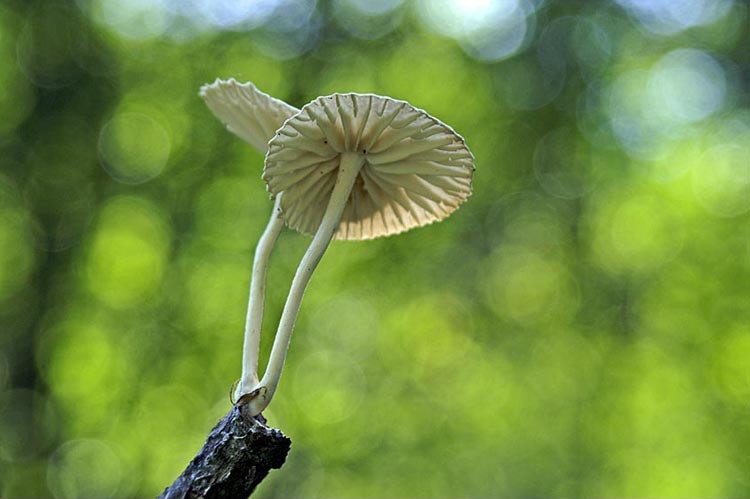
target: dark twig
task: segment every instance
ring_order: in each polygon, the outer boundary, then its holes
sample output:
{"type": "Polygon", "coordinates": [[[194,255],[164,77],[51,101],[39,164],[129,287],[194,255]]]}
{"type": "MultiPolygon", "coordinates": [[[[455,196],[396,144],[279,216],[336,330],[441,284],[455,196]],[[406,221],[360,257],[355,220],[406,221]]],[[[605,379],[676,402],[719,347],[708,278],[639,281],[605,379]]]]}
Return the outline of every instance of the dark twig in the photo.
{"type": "Polygon", "coordinates": [[[253,417],[245,415],[242,408],[247,406],[240,401],[211,431],[204,446],[179,477],[160,495],[158,499],[198,499],[231,498],[238,499],[248,497],[268,474],[271,469],[277,469],[283,466],[292,441],[280,431],[265,425],[265,419],[261,416],[253,417]]]}

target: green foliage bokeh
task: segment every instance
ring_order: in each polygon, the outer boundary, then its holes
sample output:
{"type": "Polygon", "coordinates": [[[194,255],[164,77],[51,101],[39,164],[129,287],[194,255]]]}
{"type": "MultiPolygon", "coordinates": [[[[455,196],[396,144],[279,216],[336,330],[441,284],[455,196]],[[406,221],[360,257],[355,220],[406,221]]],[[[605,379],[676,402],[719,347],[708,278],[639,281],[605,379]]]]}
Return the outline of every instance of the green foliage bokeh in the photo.
{"type": "MultiPolygon", "coordinates": [[[[230,386],[239,377],[242,337],[253,249],[268,219],[271,203],[260,176],[264,157],[224,129],[197,95],[199,86],[218,77],[252,81],[263,91],[297,106],[331,92],[377,93],[409,101],[456,128],[476,155],[475,193],[446,221],[382,240],[332,243],[305,295],[279,391],[265,416],[294,440],[287,464],[262,484],[257,497],[737,497],[750,495],[750,110],[748,88],[750,32],[746,4],[732,1],[640,2],[348,0],[215,2],[137,1],[11,1],[0,4],[0,497],[143,497],[156,495],[179,474],[228,407],[230,386]]],[[[266,358],[291,278],[309,238],[285,229],[272,256],[261,359],[266,358]]]]}

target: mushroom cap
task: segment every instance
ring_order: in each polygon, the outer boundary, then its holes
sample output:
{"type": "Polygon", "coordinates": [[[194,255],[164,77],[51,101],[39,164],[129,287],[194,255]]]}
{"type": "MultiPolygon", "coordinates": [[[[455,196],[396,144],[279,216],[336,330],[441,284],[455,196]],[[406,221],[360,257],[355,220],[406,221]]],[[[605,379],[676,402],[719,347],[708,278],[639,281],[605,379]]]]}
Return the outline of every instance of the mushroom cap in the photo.
{"type": "Polygon", "coordinates": [[[314,234],[320,224],[336,180],[341,152],[361,153],[365,160],[346,205],[335,238],[347,240],[370,239],[395,234],[443,219],[457,209],[471,194],[474,160],[462,137],[446,124],[403,101],[375,95],[349,93],[320,97],[305,105],[299,112],[286,121],[269,143],[263,176],[273,196],[283,192],[281,203],[287,226],[304,233],[314,234]]]}
{"type": "Polygon", "coordinates": [[[266,153],[268,141],[273,137],[276,130],[289,118],[300,110],[257,89],[254,84],[249,82],[242,84],[231,78],[225,81],[217,78],[214,83],[202,85],[199,93],[213,113],[226,126],[228,130],[252,145],[261,153],[266,153]]]}

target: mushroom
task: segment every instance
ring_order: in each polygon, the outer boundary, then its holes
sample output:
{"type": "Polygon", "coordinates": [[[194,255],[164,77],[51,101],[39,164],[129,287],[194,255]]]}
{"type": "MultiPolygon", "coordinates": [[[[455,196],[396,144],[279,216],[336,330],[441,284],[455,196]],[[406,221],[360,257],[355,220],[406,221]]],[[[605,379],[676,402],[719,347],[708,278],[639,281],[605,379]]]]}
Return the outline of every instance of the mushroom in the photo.
{"type": "MultiPolygon", "coordinates": [[[[230,131],[250,144],[261,153],[266,154],[268,142],[284,121],[300,110],[258,90],[251,82],[241,84],[231,78],[227,81],[216,79],[214,83],[201,86],[199,94],[211,110],[230,131]]],[[[281,196],[277,195],[269,222],[257,245],[254,258],[247,315],[244,335],[242,373],[235,396],[236,397],[249,391],[258,384],[258,360],[265,292],[266,276],[270,255],[284,223],[280,204],[281,196]]]]}
{"type": "Polygon", "coordinates": [[[281,196],[280,204],[287,225],[301,232],[315,235],[296,272],[283,311],[264,376],[249,396],[248,408],[253,415],[258,414],[268,406],[277,388],[294,324],[306,286],[332,238],[347,240],[370,239],[394,234],[444,219],[470,196],[474,165],[473,156],[460,136],[445,124],[405,102],[386,97],[350,93],[319,97],[308,104],[279,128],[269,143],[263,176],[272,195],[281,196]]]}

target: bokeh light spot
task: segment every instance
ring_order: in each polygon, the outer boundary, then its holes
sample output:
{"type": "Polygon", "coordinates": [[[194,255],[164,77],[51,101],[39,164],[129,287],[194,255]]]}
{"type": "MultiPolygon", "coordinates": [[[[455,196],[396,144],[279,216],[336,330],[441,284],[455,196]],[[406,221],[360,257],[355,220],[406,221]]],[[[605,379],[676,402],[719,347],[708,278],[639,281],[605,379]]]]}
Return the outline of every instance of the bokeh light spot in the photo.
{"type": "Polygon", "coordinates": [[[605,91],[605,109],[608,115],[612,131],[628,154],[639,159],[656,159],[667,152],[672,141],[694,137],[696,133],[694,125],[719,111],[724,103],[728,86],[724,71],[715,59],[703,51],[692,49],[677,49],[665,55],[648,70],[632,69],[617,74],[610,82],[605,91]]]}
{"type": "Polygon", "coordinates": [[[502,90],[507,104],[511,109],[528,110],[537,109],[548,104],[558,96],[564,85],[564,77],[547,74],[544,69],[534,62],[523,59],[513,61],[504,66],[502,71],[496,74],[498,85],[502,90]]]}
{"type": "Polygon", "coordinates": [[[654,149],[660,144],[662,130],[657,130],[653,118],[653,111],[645,98],[648,73],[642,70],[633,70],[617,76],[607,89],[605,103],[611,126],[614,134],[628,153],[637,157],[652,157],[654,149]]]}
{"type": "Polygon", "coordinates": [[[101,300],[113,307],[124,308],[139,304],[151,297],[159,288],[167,258],[171,236],[166,220],[158,207],[143,198],[127,197],[119,197],[109,201],[103,209],[90,245],[88,259],[85,269],[85,276],[89,289],[101,300]]]}
{"type": "Polygon", "coordinates": [[[218,179],[207,186],[199,195],[195,208],[196,228],[202,239],[207,243],[215,247],[233,250],[251,250],[260,235],[259,231],[266,222],[272,210],[272,204],[257,178],[234,177],[218,179]]]}
{"type": "Polygon", "coordinates": [[[49,328],[45,333],[44,340],[37,354],[37,364],[52,394],[65,414],[75,416],[68,424],[71,431],[75,433],[83,431],[89,433],[109,428],[113,422],[107,420],[107,412],[128,394],[134,386],[135,365],[129,351],[121,346],[135,341],[135,335],[129,331],[125,331],[104,317],[78,312],[49,328]]]}
{"type": "Polygon", "coordinates": [[[652,103],[651,109],[664,121],[683,122],[694,122],[704,119],[718,110],[724,101],[727,88],[723,70],[713,58],[704,52],[692,49],[679,49],[669,53],[660,59],[651,70],[650,78],[648,83],[649,97],[652,103]]]}
{"type": "Polygon", "coordinates": [[[354,415],[359,407],[364,394],[365,378],[359,365],[340,353],[329,351],[319,351],[310,354],[301,360],[296,367],[291,394],[302,411],[319,424],[336,424],[354,415]]]}
{"type": "Polygon", "coordinates": [[[522,10],[518,8],[510,18],[497,28],[487,28],[473,33],[460,40],[461,46],[467,54],[480,61],[491,63],[500,61],[518,53],[523,47],[528,35],[532,30],[530,24],[532,17],[522,10]]]}
{"type": "Polygon", "coordinates": [[[574,199],[580,197],[589,190],[589,172],[593,169],[591,164],[592,152],[587,143],[579,140],[575,131],[568,128],[559,128],[549,133],[538,142],[533,156],[534,170],[537,179],[544,189],[551,195],[565,199],[574,199]]]}
{"type": "MultiPolygon", "coordinates": [[[[379,355],[383,362],[387,364],[390,374],[410,380],[416,380],[424,386],[432,386],[441,382],[447,373],[460,369],[470,358],[475,349],[472,337],[472,321],[469,307],[460,296],[426,293],[394,309],[388,316],[379,339],[379,355]]],[[[443,393],[433,392],[434,398],[444,401],[443,393]]]]}
{"type": "Polygon", "coordinates": [[[746,406],[750,406],[750,329],[740,326],[736,326],[719,339],[713,359],[713,369],[715,382],[718,388],[719,394],[729,402],[746,406]]]}
{"type": "Polygon", "coordinates": [[[340,295],[328,300],[316,309],[311,311],[308,326],[310,333],[297,341],[304,342],[311,348],[320,348],[321,345],[331,350],[344,354],[352,359],[362,360],[369,356],[376,345],[376,336],[380,326],[380,322],[377,312],[371,303],[365,299],[347,295],[340,295]]]}
{"type": "Polygon", "coordinates": [[[138,113],[121,113],[112,118],[101,130],[99,140],[99,150],[103,168],[115,179],[126,184],[138,184],[146,182],[159,175],[164,168],[170,155],[171,143],[170,137],[165,128],[160,123],[150,116],[138,113]]]}
{"type": "Polygon", "coordinates": [[[481,0],[463,1],[455,0],[425,1],[420,0],[417,4],[419,17],[429,29],[444,36],[450,37],[458,40],[465,51],[471,56],[481,61],[494,62],[507,58],[520,50],[530,29],[530,23],[533,17],[535,8],[531,3],[525,0],[481,0]]]}
{"type": "Polygon", "coordinates": [[[731,143],[715,146],[708,150],[694,167],[692,171],[692,185],[695,196],[698,201],[706,210],[715,215],[723,217],[734,217],[747,212],[750,208],[750,144],[746,143],[731,143]]]}
{"type": "Polygon", "coordinates": [[[675,256],[682,248],[685,234],[684,221],[680,213],[665,200],[653,195],[632,192],[622,197],[612,195],[606,196],[596,212],[593,224],[593,247],[601,263],[606,267],[616,271],[651,271],[675,256]]]}
{"type": "Polygon", "coordinates": [[[359,38],[370,40],[379,38],[391,32],[398,27],[402,20],[402,11],[400,7],[404,0],[393,0],[374,2],[370,2],[362,0],[334,0],[333,5],[333,13],[339,25],[346,31],[359,38]]]}
{"type": "Polygon", "coordinates": [[[701,160],[706,149],[702,142],[691,137],[682,140],[671,142],[666,142],[659,148],[655,149],[654,159],[649,159],[633,162],[632,166],[643,173],[648,179],[661,183],[670,183],[687,175],[701,160]]]}
{"type": "Polygon", "coordinates": [[[323,23],[316,6],[316,0],[278,0],[277,5],[263,29],[259,30],[254,38],[255,45],[260,51],[277,59],[285,60],[297,57],[311,50],[316,44],[323,23]]]}
{"type": "Polygon", "coordinates": [[[707,25],[715,22],[728,13],[733,4],[733,0],[614,0],[625,8],[648,30],[656,34],[671,35],[692,27],[707,25]]]}
{"type": "Polygon", "coordinates": [[[280,0],[194,0],[185,4],[184,11],[198,22],[209,22],[215,26],[225,29],[238,29],[249,30],[263,25],[273,13],[280,0]]]}
{"type": "Polygon", "coordinates": [[[121,36],[132,39],[146,39],[160,36],[166,32],[173,20],[173,14],[169,7],[169,0],[130,0],[126,2],[121,2],[117,0],[93,0],[87,8],[91,17],[96,21],[114,31],[121,36]]]}
{"type": "Polygon", "coordinates": [[[601,74],[607,66],[612,56],[614,45],[611,34],[594,18],[584,17],[577,17],[571,35],[570,48],[574,53],[585,78],[590,80],[592,76],[601,74]]]}
{"type": "Polygon", "coordinates": [[[27,281],[34,264],[34,254],[31,236],[28,230],[27,220],[24,213],[17,210],[0,209],[0,301],[6,299],[23,286],[27,281]]]}
{"type": "Polygon", "coordinates": [[[727,475],[721,472],[721,458],[716,457],[719,443],[714,427],[708,424],[710,413],[704,394],[697,383],[699,378],[691,368],[691,361],[673,348],[662,346],[648,338],[619,353],[617,359],[623,363],[609,368],[618,380],[599,401],[602,436],[611,449],[606,460],[607,472],[602,478],[601,490],[607,495],[630,496],[640,494],[659,497],[688,495],[698,490],[702,496],[727,496],[726,481],[727,475]],[[686,465],[691,469],[690,481],[681,476],[686,465]]]}
{"type": "Polygon", "coordinates": [[[370,15],[382,15],[393,11],[399,8],[403,4],[404,0],[381,0],[377,2],[373,2],[369,0],[342,0],[363,13],[370,15]]]}
{"type": "Polygon", "coordinates": [[[656,279],[652,280],[635,305],[634,310],[637,314],[640,330],[652,337],[658,337],[666,344],[671,344],[678,348],[688,345],[704,345],[713,339],[716,333],[711,324],[712,319],[703,312],[702,307],[708,300],[707,296],[713,292],[706,284],[705,276],[694,265],[683,262],[676,263],[661,271],[656,279]]]}
{"type": "Polygon", "coordinates": [[[201,253],[198,259],[188,256],[183,260],[187,291],[184,302],[185,312],[194,327],[211,330],[211,337],[231,328],[241,328],[242,316],[241,312],[247,303],[252,264],[252,259],[250,255],[241,256],[235,253],[211,254],[201,253]]]}
{"type": "Polygon", "coordinates": [[[490,258],[491,266],[488,271],[485,283],[485,291],[488,302],[492,305],[496,313],[502,317],[527,326],[553,322],[557,325],[568,323],[575,315],[578,305],[577,289],[574,282],[563,264],[534,252],[527,248],[520,249],[504,248],[490,258]]]}
{"type": "Polygon", "coordinates": [[[35,261],[34,242],[30,228],[30,218],[21,205],[19,196],[10,180],[0,175],[0,303],[11,296],[26,284],[33,269],[35,261]]]}
{"type": "Polygon", "coordinates": [[[458,38],[475,32],[509,18],[519,7],[519,0],[440,0],[436,1],[418,1],[419,15],[430,29],[449,37],[458,38]]]}
{"type": "Polygon", "coordinates": [[[57,449],[50,457],[47,478],[49,487],[56,499],[73,499],[83,497],[109,498],[118,496],[120,484],[124,470],[122,461],[112,446],[103,440],[91,439],[79,439],[66,442],[57,449]]]}

